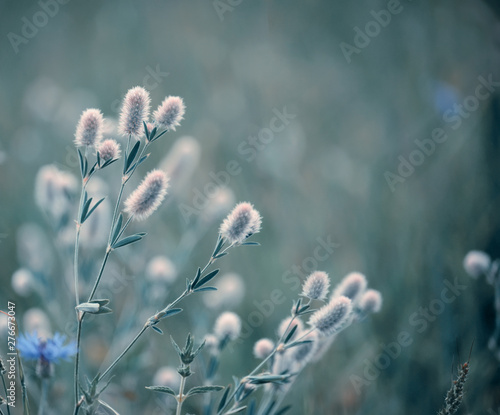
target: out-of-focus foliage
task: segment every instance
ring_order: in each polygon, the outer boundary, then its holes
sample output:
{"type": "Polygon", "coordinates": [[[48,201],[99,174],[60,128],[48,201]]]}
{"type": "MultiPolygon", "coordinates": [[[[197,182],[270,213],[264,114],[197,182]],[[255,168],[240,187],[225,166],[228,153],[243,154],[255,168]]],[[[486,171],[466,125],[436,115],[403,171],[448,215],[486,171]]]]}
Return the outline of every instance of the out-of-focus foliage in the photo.
{"type": "MultiPolygon", "coordinates": [[[[263,230],[257,237],[262,247],[235,251],[223,264],[223,271],[241,275],[245,291],[243,301],[230,307],[242,317],[244,341],[235,343],[220,367],[217,383],[226,382],[236,366],[243,376],[257,364],[252,355],[253,343],[261,337],[275,338],[276,326],[288,313],[299,287],[296,279],[317,268],[328,272],[335,283],[352,270],[361,270],[384,296],[383,310],[342,334],[322,362],[307,369],[296,386],[303,391],[289,394],[293,414],[435,414],[441,406],[456,364],[464,360],[475,337],[464,406],[471,414],[498,410],[500,377],[499,363],[486,345],[494,327],[493,291],[483,280],[473,281],[462,269],[462,257],[471,249],[486,250],[494,259],[500,256],[499,144],[500,132],[500,15],[484,1],[400,1],[398,13],[380,14],[395,2],[267,1],[68,1],[46,12],[38,2],[0,0],[0,293],[0,309],[6,309],[8,300],[16,302],[19,324],[46,327],[42,316],[48,315],[50,330],[74,335],[73,297],[51,298],[40,286],[24,296],[13,290],[10,278],[21,266],[53,279],[46,284],[63,292],[71,287],[71,254],[55,244],[48,218],[34,206],[35,175],[41,166],[54,162],[59,169],[78,175],[78,161],[73,143],[75,127],[84,108],[100,108],[106,118],[116,121],[122,96],[136,84],[149,89],[155,107],[167,95],[183,96],[188,110],[181,126],[157,142],[149,166],[161,163],[178,137],[195,136],[200,148],[192,173],[145,226],[148,236],[132,257],[115,259],[107,276],[115,313],[104,317],[86,339],[86,363],[94,372],[123,348],[138,325],[182,289],[185,281],[211,253],[220,221],[207,221],[204,202],[214,185],[224,181],[238,200],[250,200],[263,216],[263,230]],[[148,261],[159,254],[175,259],[178,281],[146,302],[148,261]],[[269,306],[262,324],[252,326],[248,317],[268,303],[272,289],[280,289],[287,301],[269,306]],[[455,299],[445,304],[441,296],[448,283],[455,287],[455,299]],[[357,48],[346,60],[345,43],[357,48]],[[330,241],[336,247],[315,253],[330,241]],[[30,30],[25,21],[38,23],[30,30]]],[[[121,413],[160,413],[161,406],[146,389],[160,366],[177,364],[166,337],[151,335],[117,373],[105,399],[121,413]]],[[[188,304],[194,312],[168,322],[181,339],[191,332],[203,339],[218,314],[206,311],[205,301],[189,299],[188,304]]],[[[82,266],[88,281],[99,248],[83,245],[82,266]]],[[[115,198],[120,176],[111,167],[103,175],[115,198]]],[[[55,398],[68,387],[55,378],[52,390],[55,398]]],[[[57,369],[69,376],[72,365],[64,363],[57,369]]],[[[2,330],[0,353],[7,347],[2,330]]],[[[27,377],[34,371],[25,365],[27,377]]]]}

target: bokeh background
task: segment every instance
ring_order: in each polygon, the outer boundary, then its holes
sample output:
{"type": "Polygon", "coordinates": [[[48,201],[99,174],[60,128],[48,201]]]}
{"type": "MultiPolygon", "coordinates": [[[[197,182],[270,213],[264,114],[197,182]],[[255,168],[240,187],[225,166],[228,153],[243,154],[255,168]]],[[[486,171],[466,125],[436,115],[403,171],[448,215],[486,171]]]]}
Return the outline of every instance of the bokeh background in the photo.
{"type": "MultiPolygon", "coordinates": [[[[473,280],[463,271],[462,258],[472,248],[499,257],[499,189],[500,89],[498,85],[473,110],[460,113],[455,106],[474,94],[480,77],[500,81],[500,10],[496,1],[400,1],[398,12],[367,44],[346,58],[341,43],[355,45],[356,27],[363,30],[375,12],[389,9],[387,1],[189,1],[67,1],[44,20],[40,2],[0,0],[0,284],[0,309],[6,310],[8,299],[15,302],[19,325],[45,324],[52,330],[74,335],[70,250],[34,202],[35,176],[42,166],[53,163],[61,170],[78,175],[73,138],[78,117],[86,107],[99,107],[109,120],[111,138],[122,97],[129,88],[140,84],[150,91],[154,108],[167,95],[182,95],[188,108],[183,125],[157,142],[146,167],[142,167],[136,180],[154,165],[160,165],[181,137],[192,136],[170,160],[186,159],[166,204],[149,220],[133,228],[150,233],[144,243],[115,256],[103,288],[112,293],[115,313],[86,325],[84,369],[90,375],[119,351],[142,322],[183,288],[183,283],[210,255],[220,222],[231,206],[207,219],[206,208],[187,218],[181,209],[194,206],[195,198],[232,159],[239,163],[239,174],[231,175],[225,201],[251,201],[263,216],[263,231],[255,237],[263,246],[237,249],[220,263],[223,272],[239,273],[246,287],[243,300],[227,306],[245,321],[273,289],[281,289],[287,299],[224,356],[217,382],[224,385],[250,371],[257,363],[251,353],[255,339],[273,336],[297,292],[282,276],[294,266],[307,267],[320,238],[336,242],[333,252],[314,266],[328,272],[335,284],[352,269],[365,273],[371,286],[383,292],[383,310],[342,333],[322,361],[306,369],[285,402],[293,404],[292,414],[430,414],[438,412],[459,362],[466,361],[474,339],[466,398],[460,413],[497,413],[500,406],[500,364],[486,344],[495,326],[494,291],[483,279],[473,280]],[[177,265],[178,281],[153,298],[144,276],[147,263],[154,255],[166,255],[177,265]],[[402,156],[407,161],[419,140],[430,139],[435,128],[443,128],[449,136],[401,181],[389,186],[387,172],[398,174],[402,156]],[[352,381],[404,330],[414,341],[358,391],[352,381]],[[419,332],[410,317],[440,297],[444,280],[467,286],[419,332]],[[241,150],[285,108],[294,117],[249,159],[241,150]],[[20,268],[30,269],[37,280],[25,292],[12,286],[11,277],[20,268]],[[40,26],[21,42],[23,26],[36,18],[40,26]],[[458,129],[444,118],[447,114],[461,119],[458,129]]],[[[104,398],[121,413],[165,414],[165,406],[146,390],[159,366],[178,364],[168,338],[149,333],[119,369],[104,398]]],[[[181,342],[190,330],[201,341],[223,308],[193,296],[184,303],[185,313],[161,327],[181,342]]],[[[72,363],[59,364],[52,387],[49,414],[67,413],[72,400],[70,384],[72,363]]],[[[84,280],[90,282],[102,249],[89,243],[82,251],[84,280]]],[[[112,199],[116,197],[119,169],[110,168],[102,175],[112,199]]],[[[32,364],[26,367],[34,408],[40,391],[32,364]]],[[[1,340],[0,353],[5,353],[6,340],[1,340]]],[[[198,414],[196,405],[185,407],[198,414]]]]}

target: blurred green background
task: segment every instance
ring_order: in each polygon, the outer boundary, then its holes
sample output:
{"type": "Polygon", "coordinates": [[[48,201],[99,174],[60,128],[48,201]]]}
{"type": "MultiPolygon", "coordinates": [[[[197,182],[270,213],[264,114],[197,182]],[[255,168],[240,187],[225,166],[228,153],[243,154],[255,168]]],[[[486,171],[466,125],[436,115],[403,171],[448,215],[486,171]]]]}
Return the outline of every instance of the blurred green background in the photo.
{"type": "MultiPolygon", "coordinates": [[[[293,414],[437,414],[457,364],[466,360],[472,343],[471,371],[462,413],[487,413],[500,407],[500,365],[486,345],[494,326],[493,289],[482,279],[474,282],[462,269],[462,257],[471,249],[483,249],[494,257],[500,255],[499,189],[500,87],[492,86],[486,98],[466,102],[472,110],[457,110],[481,83],[479,77],[500,81],[500,28],[497,4],[480,1],[402,1],[389,22],[356,45],[357,28],[364,32],[374,13],[390,8],[387,1],[189,1],[67,1],[44,20],[40,2],[0,0],[0,201],[0,309],[5,309],[7,300],[16,301],[19,320],[30,307],[40,307],[52,317],[54,330],[64,331],[65,323],[73,318],[70,293],[58,297],[18,296],[11,288],[11,275],[28,260],[19,253],[19,230],[24,223],[37,223],[51,240],[51,228],[37,208],[33,198],[35,175],[41,166],[54,162],[60,169],[78,174],[72,139],[79,116],[86,107],[99,107],[108,119],[116,118],[122,97],[128,89],[139,84],[150,91],[154,109],[166,95],[182,95],[188,108],[184,122],[155,146],[147,169],[161,162],[177,138],[187,135],[197,138],[202,153],[193,175],[157,214],[137,228],[150,234],[131,264],[134,281],[115,297],[123,316],[107,323],[121,325],[125,334],[118,340],[114,333],[96,331],[105,350],[111,342],[125,341],[141,322],[127,320],[127,301],[147,317],[159,306],[133,299],[146,261],[156,254],[175,256],[183,235],[196,223],[196,214],[186,221],[180,206],[193,206],[195,194],[214,179],[209,174],[224,171],[229,161],[236,160],[242,170],[227,183],[237,200],[251,201],[263,216],[263,231],[255,237],[263,246],[236,250],[221,265],[223,271],[240,273],[246,285],[245,301],[234,309],[244,319],[277,287],[288,298],[242,343],[227,353],[217,382],[225,384],[251,370],[257,364],[251,353],[253,342],[261,337],[272,337],[276,326],[287,315],[295,293],[281,276],[312,255],[320,238],[329,238],[339,246],[317,267],[328,272],[335,284],[352,269],[365,273],[371,286],[383,292],[383,311],[342,333],[322,362],[306,369],[286,401],[294,404],[293,414]],[[399,332],[408,331],[414,341],[357,394],[352,375],[362,377],[367,361],[374,361],[386,345],[397,340],[399,332]],[[410,322],[411,315],[440,297],[444,280],[456,280],[467,288],[420,333],[410,322]],[[430,140],[435,128],[442,128],[449,137],[390,189],[387,173],[397,174],[402,160],[419,148],[415,140],[430,140]],[[268,127],[276,112],[285,109],[295,117],[249,160],[240,147],[268,127]],[[40,19],[32,37],[22,36],[23,25],[40,19]],[[358,48],[346,58],[342,42],[358,48]]],[[[108,398],[120,413],[161,413],[145,388],[158,366],[176,363],[168,338],[149,334],[129,363],[118,370],[108,398]]],[[[210,254],[216,236],[218,221],[196,230],[199,240],[181,266],[176,293],[210,254]]],[[[206,313],[200,300],[189,299],[184,307],[193,312],[173,323],[179,343],[190,329],[201,339],[217,315],[206,313]]],[[[60,282],[69,271],[59,257],[48,274],[60,282]]],[[[113,193],[117,191],[119,177],[111,171],[104,175],[113,193]]],[[[71,396],[57,381],[53,395],[71,396]]],[[[60,373],[71,377],[71,364],[61,364],[60,373]]],[[[88,261],[98,254],[88,251],[88,261]]]]}

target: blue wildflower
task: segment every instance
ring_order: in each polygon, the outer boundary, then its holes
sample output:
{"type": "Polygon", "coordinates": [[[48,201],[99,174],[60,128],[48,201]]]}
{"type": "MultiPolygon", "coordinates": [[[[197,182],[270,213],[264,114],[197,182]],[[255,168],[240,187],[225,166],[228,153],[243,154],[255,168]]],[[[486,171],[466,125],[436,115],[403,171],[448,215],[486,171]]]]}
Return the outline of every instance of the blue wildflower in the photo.
{"type": "Polygon", "coordinates": [[[67,360],[72,356],[76,354],[77,350],[76,343],[71,341],[65,345],[66,336],[57,333],[51,338],[45,340],[38,337],[37,333],[35,332],[31,334],[26,333],[19,336],[17,347],[21,354],[25,359],[36,360],[41,359],[50,363],[57,363],[61,359],[67,360]]]}

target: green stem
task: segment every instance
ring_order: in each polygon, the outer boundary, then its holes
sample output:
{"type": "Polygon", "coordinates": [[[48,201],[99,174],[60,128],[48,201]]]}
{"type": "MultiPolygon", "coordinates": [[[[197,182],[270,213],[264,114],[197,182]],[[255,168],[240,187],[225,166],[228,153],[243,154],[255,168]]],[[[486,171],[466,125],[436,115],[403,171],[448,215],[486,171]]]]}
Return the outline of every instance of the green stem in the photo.
{"type": "Polygon", "coordinates": [[[181,380],[180,384],[179,393],[177,400],[177,406],[176,415],[181,415],[182,403],[183,405],[184,398],[183,394],[185,383],[185,377],[181,376],[181,380]]]}
{"type": "Polygon", "coordinates": [[[149,327],[149,325],[145,324],[141,330],[124,350],[115,360],[103,373],[100,377],[100,379],[104,378],[116,365],[131,348],[149,327]]]}
{"type": "MultiPolygon", "coordinates": [[[[1,375],[3,386],[5,393],[5,394],[6,399],[8,395],[7,388],[4,376],[2,375],[1,375]]],[[[10,407],[11,406],[7,405],[7,411],[8,415],[10,415],[10,407]]]]}
{"type": "Polygon", "coordinates": [[[107,250],[100,268],[99,273],[87,302],[88,302],[92,301],[101,279],[108,259],[111,252],[111,248],[108,246],[107,250]]]}
{"type": "Polygon", "coordinates": [[[42,382],[42,388],[40,402],[38,411],[38,415],[43,415],[45,408],[47,399],[48,391],[48,383],[47,379],[43,379],[42,382]]]}
{"type": "Polygon", "coordinates": [[[77,317],[78,321],[77,328],[77,351],[75,359],[74,380],[75,407],[78,403],[79,385],[79,377],[80,355],[81,332],[84,313],[80,315],[78,310],[77,312],[77,317]]]}

